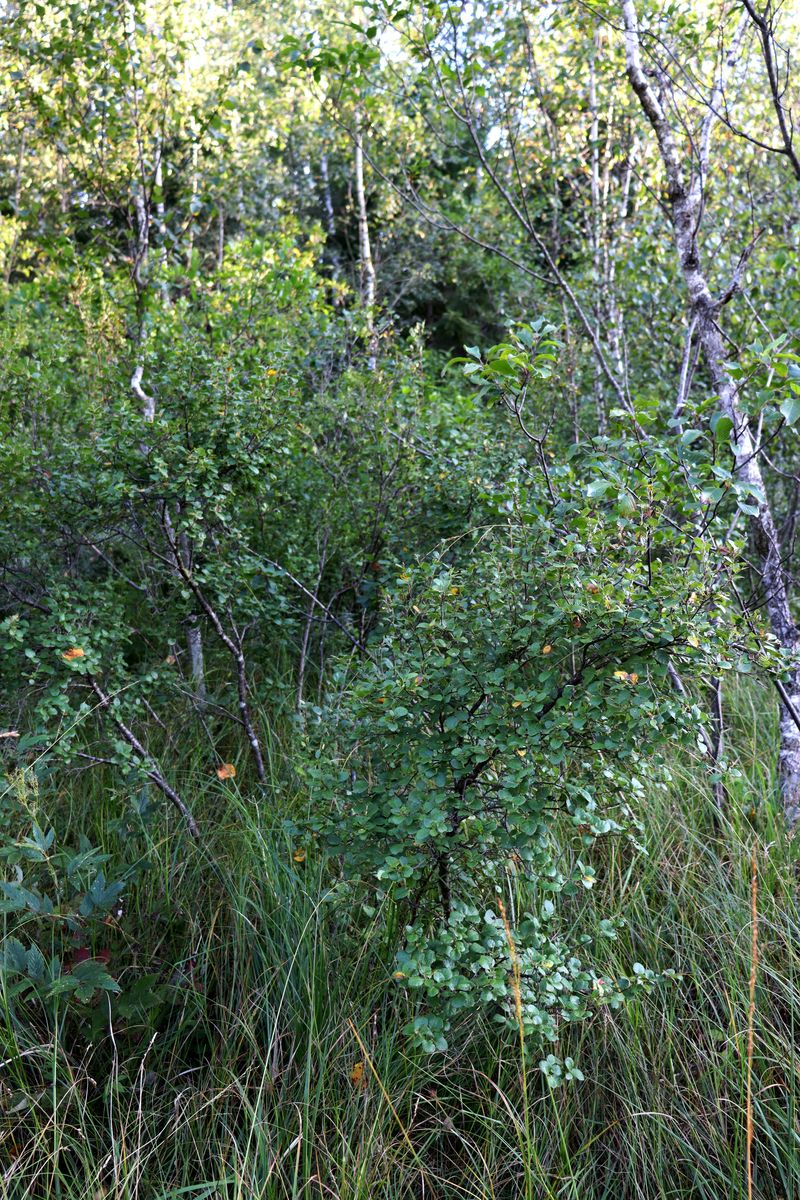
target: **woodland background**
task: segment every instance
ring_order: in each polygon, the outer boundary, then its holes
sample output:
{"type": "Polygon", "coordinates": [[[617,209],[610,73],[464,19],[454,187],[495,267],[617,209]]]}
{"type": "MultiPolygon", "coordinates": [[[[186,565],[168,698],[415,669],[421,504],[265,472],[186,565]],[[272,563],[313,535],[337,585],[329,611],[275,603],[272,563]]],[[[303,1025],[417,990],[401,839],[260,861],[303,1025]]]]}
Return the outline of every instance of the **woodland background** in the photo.
{"type": "Polygon", "coordinates": [[[0,998],[0,1181],[7,1197],[312,1197],[730,1198],[800,1197],[797,1035],[800,916],[795,828],[800,814],[800,648],[795,547],[800,513],[798,13],[772,0],[353,5],[197,0],[23,0],[0,9],[0,678],[0,998]]]}

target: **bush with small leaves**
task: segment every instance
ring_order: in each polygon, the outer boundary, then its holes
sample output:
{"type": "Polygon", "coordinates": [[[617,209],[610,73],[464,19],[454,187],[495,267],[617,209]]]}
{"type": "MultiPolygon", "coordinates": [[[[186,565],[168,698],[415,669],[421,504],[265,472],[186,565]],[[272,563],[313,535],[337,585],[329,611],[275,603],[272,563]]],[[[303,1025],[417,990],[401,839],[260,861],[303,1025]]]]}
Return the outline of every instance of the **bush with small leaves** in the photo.
{"type": "MultiPolygon", "coordinates": [[[[699,711],[670,685],[670,663],[712,661],[718,645],[715,620],[726,605],[713,556],[702,549],[687,555],[692,522],[660,521],[659,466],[637,445],[622,447],[633,462],[621,500],[588,495],[585,480],[596,464],[592,447],[540,482],[525,469],[484,500],[485,524],[412,567],[399,569],[383,615],[384,635],[372,646],[372,657],[323,721],[312,774],[316,799],[328,806],[313,828],[350,874],[399,906],[405,931],[394,978],[416,998],[418,1012],[406,1030],[425,1050],[445,1049],[449,1029],[460,1014],[484,1006],[509,1029],[520,1029],[530,1050],[557,1039],[560,1026],[653,986],[656,976],[647,968],[634,970],[630,979],[606,979],[592,966],[591,943],[617,932],[610,921],[575,932],[579,896],[596,882],[591,850],[599,839],[635,837],[646,779],[659,771],[668,742],[698,735],[699,711]]],[[[561,1077],[551,1065],[544,1071],[551,1083],[561,1077]]],[[[565,1064],[563,1078],[577,1077],[565,1064]]]]}

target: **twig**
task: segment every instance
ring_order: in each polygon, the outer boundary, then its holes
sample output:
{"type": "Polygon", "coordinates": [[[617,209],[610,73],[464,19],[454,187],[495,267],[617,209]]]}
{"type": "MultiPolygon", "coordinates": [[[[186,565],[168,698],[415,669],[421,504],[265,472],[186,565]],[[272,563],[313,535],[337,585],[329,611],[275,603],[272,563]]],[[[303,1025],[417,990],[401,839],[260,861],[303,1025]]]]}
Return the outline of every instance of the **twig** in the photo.
{"type": "Polygon", "coordinates": [[[169,520],[165,508],[162,517],[162,528],[179,573],[192,592],[219,639],[232,656],[236,665],[238,701],[241,718],[251,750],[256,769],[257,777],[261,783],[266,779],[266,773],[259,741],[249,708],[246,663],[240,639],[237,644],[226,632],[216,611],[210,603],[191,572],[185,564],[177,541],[171,533],[169,520]]]}
{"type": "Polygon", "coordinates": [[[200,841],[200,833],[191,812],[177,793],[165,779],[156,761],[149,753],[131,730],[121,720],[110,711],[111,697],[104,692],[97,681],[92,675],[87,675],[88,681],[99,701],[99,705],[109,716],[112,722],[125,740],[146,765],[145,773],[178,810],[185,821],[192,837],[200,841]]]}

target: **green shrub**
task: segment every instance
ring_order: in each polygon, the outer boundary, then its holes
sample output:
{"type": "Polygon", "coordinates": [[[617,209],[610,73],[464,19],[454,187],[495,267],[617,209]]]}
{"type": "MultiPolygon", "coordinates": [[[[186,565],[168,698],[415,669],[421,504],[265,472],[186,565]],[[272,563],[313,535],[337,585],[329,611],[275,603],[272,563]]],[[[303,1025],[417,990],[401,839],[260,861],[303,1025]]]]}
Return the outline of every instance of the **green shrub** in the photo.
{"type": "MultiPolygon", "coordinates": [[[[603,978],[592,968],[589,945],[597,936],[615,938],[616,926],[607,919],[583,929],[577,897],[596,882],[592,848],[600,840],[634,837],[645,783],[660,772],[667,744],[683,737],[699,739],[699,712],[670,686],[670,660],[702,663],[716,656],[717,642],[712,616],[724,605],[712,557],[676,520],[672,496],[661,488],[664,464],[634,442],[615,445],[616,461],[628,460],[626,488],[620,499],[580,482],[597,470],[595,450],[574,453],[572,467],[550,468],[546,482],[523,471],[502,490],[485,496],[487,523],[398,575],[384,612],[382,638],[372,646],[372,657],[323,723],[313,774],[316,804],[328,811],[312,827],[353,877],[367,880],[377,899],[390,895],[399,906],[405,930],[394,977],[419,997],[419,1011],[406,1031],[427,1050],[444,1049],[453,1018],[467,1010],[487,1006],[501,1024],[521,1030],[531,1050],[556,1040],[561,1022],[580,1020],[600,1005],[619,1006],[627,996],[652,986],[656,977],[649,967],[632,962],[628,977],[603,978]]],[[[553,1083],[572,1073],[549,1055],[541,1067],[553,1083]]]]}

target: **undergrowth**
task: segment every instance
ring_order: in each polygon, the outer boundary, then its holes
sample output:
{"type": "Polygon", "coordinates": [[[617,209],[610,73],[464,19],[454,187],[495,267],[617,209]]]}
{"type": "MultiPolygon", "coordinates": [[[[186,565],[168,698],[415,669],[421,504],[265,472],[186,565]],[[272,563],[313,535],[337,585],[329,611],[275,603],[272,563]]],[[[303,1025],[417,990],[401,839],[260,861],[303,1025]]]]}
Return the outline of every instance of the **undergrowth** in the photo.
{"type": "Polygon", "coordinates": [[[133,854],[146,862],[106,925],[108,969],[125,992],[145,976],[152,1001],[117,1017],[112,995],[101,992],[84,1011],[75,999],[47,1008],[31,998],[3,1006],[0,1059],[0,1175],[3,1197],[258,1200],[325,1196],[343,1200],[410,1197],[605,1200],[697,1197],[703,1200],[736,1200],[747,1195],[748,1071],[751,1075],[753,1194],[763,1200],[795,1200],[800,1194],[796,1037],[800,946],[795,844],[783,835],[768,773],[775,735],[758,691],[740,688],[731,717],[727,809],[717,814],[703,763],[682,751],[671,763],[671,782],[647,794],[647,857],[613,840],[596,857],[597,887],[579,901],[628,921],[617,941],[606,945],[608,975],[624,973],[637,960],[675,969],[683,978],[619,1012],[604,1011],[582,1027],[567,1028],[557,1050],[578,1062],[585,1080],[551,1092],[537,1070],[523,1070],[519,1040],[474,1016],[455,1032],[447,1055],[425,1056],[406,1045],[407,997],[392,984],[394,914],[367,909],[338,879],[336,865],[292,842],[285,820],[303,813],[305,798],[290,770],[296,737],[287,719],[277,716],[266,740],[269,779],[256,797],[243,772],[221,784],[209,769],[202,743],[187,751],[187,725],[180,727],[182,784],[204,834],[199,847],[159,808],[144,816],[95,769],[65,776],[29,803],[62,839],[85,835],[115,862],[133,854]],[[752,1066],[747,1065],[753,852],[757,868],[758,952],[752,1066]]]}

